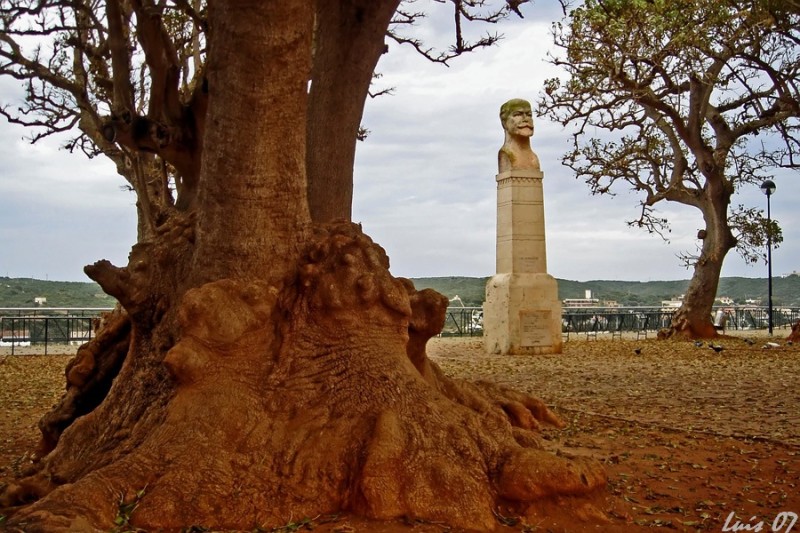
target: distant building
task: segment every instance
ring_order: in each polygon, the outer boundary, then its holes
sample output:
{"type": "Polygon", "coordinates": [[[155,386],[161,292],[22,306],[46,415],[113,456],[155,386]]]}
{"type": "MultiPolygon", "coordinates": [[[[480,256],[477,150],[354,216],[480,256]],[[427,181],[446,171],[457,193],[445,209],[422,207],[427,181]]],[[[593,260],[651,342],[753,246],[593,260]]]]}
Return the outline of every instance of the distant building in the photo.
{"type": "Polygon", "coordinates": [[[684,295],[679,295],[681,296],[671,298],[670,300],[662,300],[661,305],[662,310],[667,312],[674,311],[680,308],[683,303],[684,295]]]}
{"type": "Polygon", "coordinates": [[[720,297],[716,298],[716,301],[723,305],[729,306],[734,304],[735,303],[733,299],[729,297],[725,296],[720,297]]]}
{"type": "Polygon", "coordinates": [[[566,299],[562,300],[562,305],[565,307],[595,307],[599,306],[599,299],[593,298],[591,290],[585,290],[585,298],[578,298],[566,299]]]}
{"type": "Polygon", "coordinates": [[[759,306],[763,305],[760,298],[756,298],[754,299],[746,299],[745,302],[746,305],[759,306]]]}
{"type": "Polygon", "coordinates": [[[34,304],[37,306],[42,306],[46,305],[47,301],[47,297],[34,297],[34,304]]]}

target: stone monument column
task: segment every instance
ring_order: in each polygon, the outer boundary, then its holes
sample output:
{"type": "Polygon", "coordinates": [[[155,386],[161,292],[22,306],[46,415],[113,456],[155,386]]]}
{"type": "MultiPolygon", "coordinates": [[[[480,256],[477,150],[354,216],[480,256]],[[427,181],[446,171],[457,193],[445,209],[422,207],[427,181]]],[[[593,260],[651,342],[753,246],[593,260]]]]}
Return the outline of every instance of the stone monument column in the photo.
{"type": "Polygon", "coordinates": [[[496,273],[487,283],[484,307],[484,340],[487,353],[498,354],[539,354],[562,353],[561,321],[561,307],[556,279],[547,274],[543,190],[542,183],[543,175],[538,158],[530,147],[530,138],[533,134],[533,123],[531,107],[527,100],[513,99],[501,106],[500,116],[505,132],[505,142],[498,155],[497,194],[497,222],[496,273]]]}

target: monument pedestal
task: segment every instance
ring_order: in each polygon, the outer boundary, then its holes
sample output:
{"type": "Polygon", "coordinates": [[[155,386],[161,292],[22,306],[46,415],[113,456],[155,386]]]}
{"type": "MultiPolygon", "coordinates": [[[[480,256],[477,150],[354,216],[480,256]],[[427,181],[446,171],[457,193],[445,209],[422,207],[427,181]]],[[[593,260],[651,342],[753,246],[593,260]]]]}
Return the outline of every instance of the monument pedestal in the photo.
{"type": "Polygon", "coordinates": [[[561,303],[558,297],[557,281],[551,275],[544,273],[524,273],[520,274],[506,273],[496,275],[488,280],[486,288],[486,300],[484,304],[484,340],[486,351],[491,354],[532,355],[562,353],[561,318],[561,303]]]}
{"type": "Polygon", "coordinates": [[[538,169],[517,169],[499,173],[496,177],[498,190],[496,275],[487,281],[483,323],[485,350],[491,354],[532,355],[562,353],[561,320],[561,303],[558,297],[557,280],[547,273],[544,209],[542,180],[544,174],[538,169]]]}

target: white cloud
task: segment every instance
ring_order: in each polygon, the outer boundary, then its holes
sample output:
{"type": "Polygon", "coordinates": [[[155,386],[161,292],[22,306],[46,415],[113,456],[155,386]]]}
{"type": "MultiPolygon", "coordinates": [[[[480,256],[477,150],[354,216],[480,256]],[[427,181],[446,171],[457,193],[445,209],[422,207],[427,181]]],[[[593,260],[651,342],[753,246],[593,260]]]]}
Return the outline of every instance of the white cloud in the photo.
{"type": "Polygon", "coordinates": [[[70,154],[60,149],[54,139],[32,145],[20,139],[26,132],[21,128],[2,123],[0,127],[0,157],[4,162],[0,176],[0,275],[4,276],[76,281],[89,281],[82,272],[82,267],[104,257],[117,264],[126,264],[128,252],[136,237],[135,200],[131,193],[120,191],[123,182],[109,161],[101,159],[89,160],[81,154],[70,154]]]}
{"type": "MultiPolygon", "coordinates": [[[[354,215],[389,253],[395,274],[410,277],[448,275],[488,276],[494,274],[496,151],[502,143],[502,130],[497,116],[501,103],[516,96],[535,102],[546,78],[561,74],[544,60],[551,41],[548,23],[530,18],[499,27],[507,35],[498,47],[455,60],[450,68],[428,63],[409,49],[394,47],[379,65],[383,86],[396,86],[396,95],[368,101],[363,123],[374,133],[358,147],[354,215]]],[[[677,256],[696,251],[696,231],[704,226],[699,210],[664,204],[657,207],[670,221],[669,244],[641,229],[629,228],[625,222],[637,218],[639,199],[623,190],[615,197],[591,195],[587,186],[574,178],[569,169],[559,164],[571,138],[559,125],[538,119],[532,145],[539,155],[545,174],[545,199],[549,272],[555,276],[568,279],[626,279],[635,280],[688,279],[691,275],[677,256]]],[[[785,244],[773,254],[774,273],[787,273],[800,268],[800,254],[792,243],[800,239],[800,230],[794,208],[800,197],[788,174],[775,179],[779,189],[772,201],[772,215],[783,223],[785,244]]],[[[732,251],[726,259],[723,276],[765,277],[767,269],[761,265],[749,266],[732,251]]],[[[763,208],[765,199],[756,188],[741,193],[742,202],[763,208]]]]}
{"type": "MultiPolygon", "coordinates": [[[[455,60],[450,68],[428,63],[408,48],[392,44],[378,67],[384,76],[377,87],[396,86],[396,94],[368,101],[363,124],[373,132],[365,143],[359,143],[355,173],[354,219],[390,254],[393,274],[408,277],[462,275],[487,277],[495,272],[496,154],[504,136],[497,116],[501,103],[518,96],[535,101],[545,79],[560,74],[544,61],[550,41],[548,20],[560,14],[552,4],[527,8],[525,20],[510,20],[490,29],[507,34],[499,46],[455,60]]],[[[0,176],[0,275],[85,281],[81,267],[102,257],[123,265],[136,236],[134,196],[119,189],[123,182],[110,163],[63,152],[52,142],[36,147],[20,140],[25,131],[0,120],[0,155],[4,163],[0,176]]],[[[669,245],[643,231],[626,226],[626,221],[636,218],[638,199],[622,192],[616,197],[595,196],[559,162],[570,136],[559,125],[537,120],[533,145],[543,163],[549,273],[568,280],[615,279],[631,280],[686,279],[692,274],[680,265],[677,254],[694,250],[697,230],[703,225],[699,213],[688,208],[660,207],[670,217],[673,227],[669,245]]],[[[800,223],[796,207],[800,202],[800,188],[794,185],[797,176],[787,172],[774,177],[778,188],[772,199],[772,215],[783,224],[785,243],[772,255],[775,275],[800,270],[800,223]]],[[[748,266],[731,251],[722,274],[766,277],[764,265],[748,266]]],[[[430,35],[452,34],[449,12],[439,9],[424,30],[430,35]]],[[[741,192],[735,202],[764,208],[766,200],[757,188],[741,192]]],[[[20,94],[17,88],[0,79],[0,101],[7,102],[20,94]]]]}

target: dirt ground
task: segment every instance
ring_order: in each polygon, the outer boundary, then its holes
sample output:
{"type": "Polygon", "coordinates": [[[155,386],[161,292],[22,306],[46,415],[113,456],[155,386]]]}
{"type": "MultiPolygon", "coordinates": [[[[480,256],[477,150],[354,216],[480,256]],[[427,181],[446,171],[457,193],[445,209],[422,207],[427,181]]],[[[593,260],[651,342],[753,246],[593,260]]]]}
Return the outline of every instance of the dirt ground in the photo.
{"type": "MultiPolygon", "coordinates": [[[[490,379],[541,397],[570,424],[568,428],[544,433],[548,445],[568,453],[593,456],[604,464],[609,474],[608,489],[593,503],[606,519],[587,523],[557,510],[549,516],[519,518],[498,510],[498,531],[546,532],[599,531],[643,531],[658,527],[679,531],[800,531],[800,397],[800,349],[783,341],[788,332],[779,330],[774,337],[730,337],[719,340],[720,351],[685,341],[670,341],[573,337],[566,342],[563,354],[531,357],[486,356],[477,338],[437,338],[429,342],[429,355],[452,376],[468,379],[490,379]]],[[[63,385],[63,370],[69,355],[0,355],[0,487],[11,480],[37,441],[36,420],[59,398],[63,385]]],[[[456,531],[442,524],[409,520],[377,524],[346,516],[288,520],[284,528],[265,531],[286,532],[294,531],[395,533],[412,531],[422,533],[456,531]]]]}

